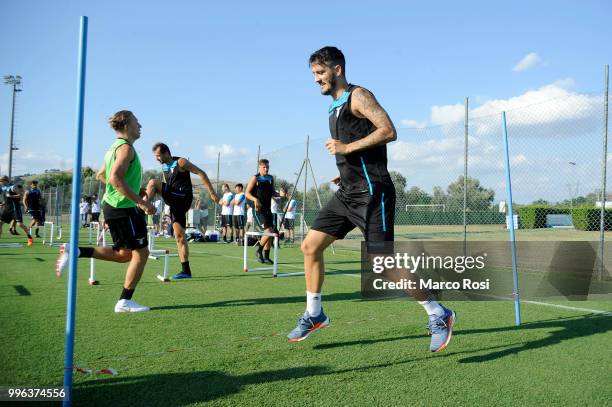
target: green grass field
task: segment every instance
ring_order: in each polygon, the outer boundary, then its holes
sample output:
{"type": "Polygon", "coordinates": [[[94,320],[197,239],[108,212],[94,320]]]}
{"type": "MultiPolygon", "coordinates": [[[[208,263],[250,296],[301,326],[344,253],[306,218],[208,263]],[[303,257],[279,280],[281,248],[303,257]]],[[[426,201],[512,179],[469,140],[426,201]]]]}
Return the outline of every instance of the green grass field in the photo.
{"type": "MultiPolygon", "coordinates": [[[[612,373],[612,314],[592,313],[587,309],[612,311],[612,302],[595,301],[562,303],[585,310],[557,308],[535,304],[523,304],[523,326],[516,329],[512,302],[456,302],[444,304],[456,310],[459,321],[448,350],[435,355],[428,352],[429,339],[425,332],[426,317],[420,305],[408,300],[365,301],[359,296],[359,252],[343,250],[327,257],[328,276],[323,291],[324,308],[333,322],[329,328],[296,345],[285,338],[304,309],[304,277],[271,278],[270,272],[242,273],[241,247],[211,243],[191,245],[194,280],[161,284],[154,276],[162,270],[162,262],[151,260],[133,299],[153,308],[151,312],[138,314],[115,314],[112,309],[121,291],[125,265],[97,262],[97,275],[102,284],[91,288],[87,283],[89,261],[79,261],[75,356],[75,365],[92,369],[116,368],[118,376],[75,374],[74,405],[177,406],[193,405],[318,406],[557,405],[604,406],[612,399],[610,380],[612,373]]],[[[53,272],[57,249],[38,245],[16,249],[0,248],[1,362],[0,385],[58,386],[62,384],[67,278],[57,279],[53,272]]],[[[301,270],[301,255],[298,248],[284,248],[280,253],[280,272],[293,272],[301,270]]],[[[156,246],[174,248],[174,241],[159,238],[156,246]]],[[[178,270],[178,258],[171,258],[172,271],[178,270]]],[[[16,242],[5,233],[0,243],[16,242]]]]}

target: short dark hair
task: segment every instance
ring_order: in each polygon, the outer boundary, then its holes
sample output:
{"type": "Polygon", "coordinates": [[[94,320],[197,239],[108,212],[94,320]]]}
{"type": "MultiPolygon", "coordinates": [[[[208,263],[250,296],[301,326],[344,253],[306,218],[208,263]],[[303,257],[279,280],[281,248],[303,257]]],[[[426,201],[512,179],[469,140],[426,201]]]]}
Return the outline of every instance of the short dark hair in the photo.
{"type": "Polygon", "coordinates": [[[39,181],[38,183],[38,180],[32,180],[31,183],[31,185],[38,185],[39,181]]]}
{"type": "Polygon", "coordinates": [[[342,52],[338,48],[331,46],[326,46],[316,51],[310,55],[309,61],[309,65],[312,65],[314,63],[324,64],[332,69],[336,65],[340,65],[342,69],[342,73],[345,74],[345,58],[342,52]]]}
{"type": "Polygon", "coordinates": [[[242,183],[238,183],[234,186],[236,187],[240,187],[242,189],[244,188],[242,183]]]}
{"type": "Polygon", "coordinates": [[[266,164],[264,165],[269,165],[269,160],[268,160],[264,158],[262,159],[260,159],[258,163],[259,165],[266,164]]]}
{"type": "Polygon", "coordinates": [[[153,145],[152,150],[154,152],[159,148],[161,153],[170,153],[170,149],[169,148],[165,143],[158,142],[153,145]]]}

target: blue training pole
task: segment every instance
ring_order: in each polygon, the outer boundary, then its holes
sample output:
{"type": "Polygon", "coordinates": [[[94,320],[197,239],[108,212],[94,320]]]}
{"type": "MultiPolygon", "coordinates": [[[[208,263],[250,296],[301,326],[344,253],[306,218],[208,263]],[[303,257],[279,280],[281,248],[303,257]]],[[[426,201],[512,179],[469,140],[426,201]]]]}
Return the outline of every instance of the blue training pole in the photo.
{"type": "Polygon", "coordinates": [[[72,187],[70,238],[69,246],[70,254],[68,282],[66,325],[65,357],[64,376],[64,386],[65,396],[63,406],[71,406],[72,398],[73,364],[76,299],[77,264],[79,233],[79,199],[81,192],[81,175],[84,101],[85,89],[86,60],[88,17],[82,16],[80,22],[80,33],[77,86],[77,109],[76,132],[72,187]]]}
{"type": "Polygon", "coordinates": [[[505,112],[502,112],[502,120],[503,138],[505,159],[506,163],[505,167],[506,179],[506,185],[508,204],[509,226],[512,261],[513,283],[514,292],[513,290],[515,310],[515,323],[518,327],[521,323],[519,290],[519,287],[516,260],[516,246],[514,218],[512,203],[512,193],[511,182],[510,165],[508,144],[508,140],[506,120],[506,116],[505,112]]]}

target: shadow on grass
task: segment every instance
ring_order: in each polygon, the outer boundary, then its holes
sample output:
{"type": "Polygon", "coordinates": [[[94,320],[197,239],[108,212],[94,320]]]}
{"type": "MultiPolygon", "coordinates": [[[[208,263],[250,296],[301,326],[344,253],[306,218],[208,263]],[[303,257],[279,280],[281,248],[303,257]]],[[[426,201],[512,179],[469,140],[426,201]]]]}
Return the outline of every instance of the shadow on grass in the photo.
{"type": "Polygon", "coordinates": [[[248,374],[233,376],[217,371],[206,371],[183,373],[168,373],[129,377],[119,377],[107,379],[92,380],[76,384],[73,390],[73,405],[152,406],[183,406],[201,402],[205,402],[232,395],[243,391],[245,386],[305,378],[329,373],[327,368],[320,366],[312,366],[265,371],[261,371],[248,374]]]}
{"type": "MultiPolygon", "coordinates": [[[[76,384],[73,391],[73,400],[75,405],[152,406],[181,406],[211,401],[243,392],[246,386],[286,381],[317,376],[330,376],[381,369],[393,366],[420,363],[436,359],[457,357],[457,355],[497,349],[509,345],[501,345],[436,355],[424,352],[422,357],[334,370],[324,366],[309,366],[256,372],[235,376],[216,371],[170,373],[91,380],[76,384]]],[[[393,339],[408,339],[416,337],[407,336],[393,339]]],[[[260,402],[267,405],[266,400],[261,398],[260,402]]]]}
{"type": "MultiPolygon", "coordinates": [[[[507,332],[518,332],[535,329],[550,329],[547,336],[539,339],[502,346],[504,349],[482,355],[473,356],[459,360],[459,363],[473,363],[484,362],[535,349],[557,345],[564,341],[612,331],[612,315],[591,314],[584,316],[532,322],[523,324],[519,327],[513,326],[493,328],[454,331],[453,336],[507,332]]],[[[348,346],[358,346],[371,345],[407,339],[413,339],[425,337],[427,335],[408,335],[397,337],[359,340],[343,342],[336,342],[316,345],[313,349],[330,349],[348,346]]]]}
{"type": "MultiPolygon", "coordinates": [[[[303,303],[305,302],[305,296],[293,296],[291,297],[268,297],[260,298],[238,299],[215,302],[211,303],[195,304],[172,305],[156,307],[152,307],[151,310],[163,310],[186,309],[211,308],[224,307],[236,307],[257,305],[276,304],[303,303]]],[[[325,301],[340,301],[361,300],[361,294],[359,290],[355,292],[347,293],[340,293],[330,294],[325,296],[325,301]]]]}
{"type": "Polygon", "coordinates": [[[510,331],[519,331],[533,329],[545,329],[550,328],[549,335],[540,339],[524,342],[516,346],[483,355],[479,355],[459,360],[460,363],[475,363],[484,362],[527,351],[559,344],[564,341],[585,337],[601,333],[605,333],[612,330],[612,315],[587,315],[582,317],[572,318],[565,318],[557,320],[527,323],[523,324],[519,327],[510,327],[464,331],[459,334],[467,334],[510,331]]]}

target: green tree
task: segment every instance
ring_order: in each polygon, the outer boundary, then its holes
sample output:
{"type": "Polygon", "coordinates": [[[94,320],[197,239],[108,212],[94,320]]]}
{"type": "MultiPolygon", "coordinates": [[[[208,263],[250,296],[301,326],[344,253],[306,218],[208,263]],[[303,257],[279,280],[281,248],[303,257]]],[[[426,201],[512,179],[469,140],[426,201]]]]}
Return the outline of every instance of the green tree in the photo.
{"type": "Polygon", "coordinates": [[[448,197],[444,191],[441,186],[435,186],[433,189],[432,199],[431,200],[431,204],[441,205],[445,205],[444,206],[440,206],[433,209],[435,211],[444,211],[448,209],[448,197]]]}
{"type": "Polygon", "coordinates": [[[407,201],[406,193],[407,181],[405,177],[400,173],[396,171],[390,171],[390,175],[396,192],[396,208],[403,209],[405,204],[407,201]]]}
{"type": "Polygon", "coordinates": [[[550,202],[545,200],[541,198],[537,200],[532,202],[532,205],[536,205],[549,206],[550,204],[550,202]]]}
{"type": "Polygon", "coordinates": [[[152,179],[162,180],[161,172],[160,171],[152,170],[145,170],[142,175],[142,185],[144,186],[152,179]]]}
{"type": "MultiPolygon", "coordinates": [[[[481,186],[479,180],[475,178],[467,177],[467,209],[473,211],[479,211],[489,209],[494,199],[494,191],[481,186]]],[[[448,203],[447,211],[459,211],[463,210],[464,198],[464,177],[460,176],[456,181],[448,185],[447,189],[448,203]]]]}
{"type": "Polygon", "coordinates": [[[83,179],[87,178],[91,178],[95,177],[96,171],[91,168],[92,167],[87,166],[87,167],[82,168],[82,177],[83,179]]]}
{"type": "Polygon", "coordinates": [[[425,191],[416,186],[412,186],[406,193],[406,203],[414,205],[421,204],[419,205],[428,204],[432,204],[432,196],[425,191]]]}

